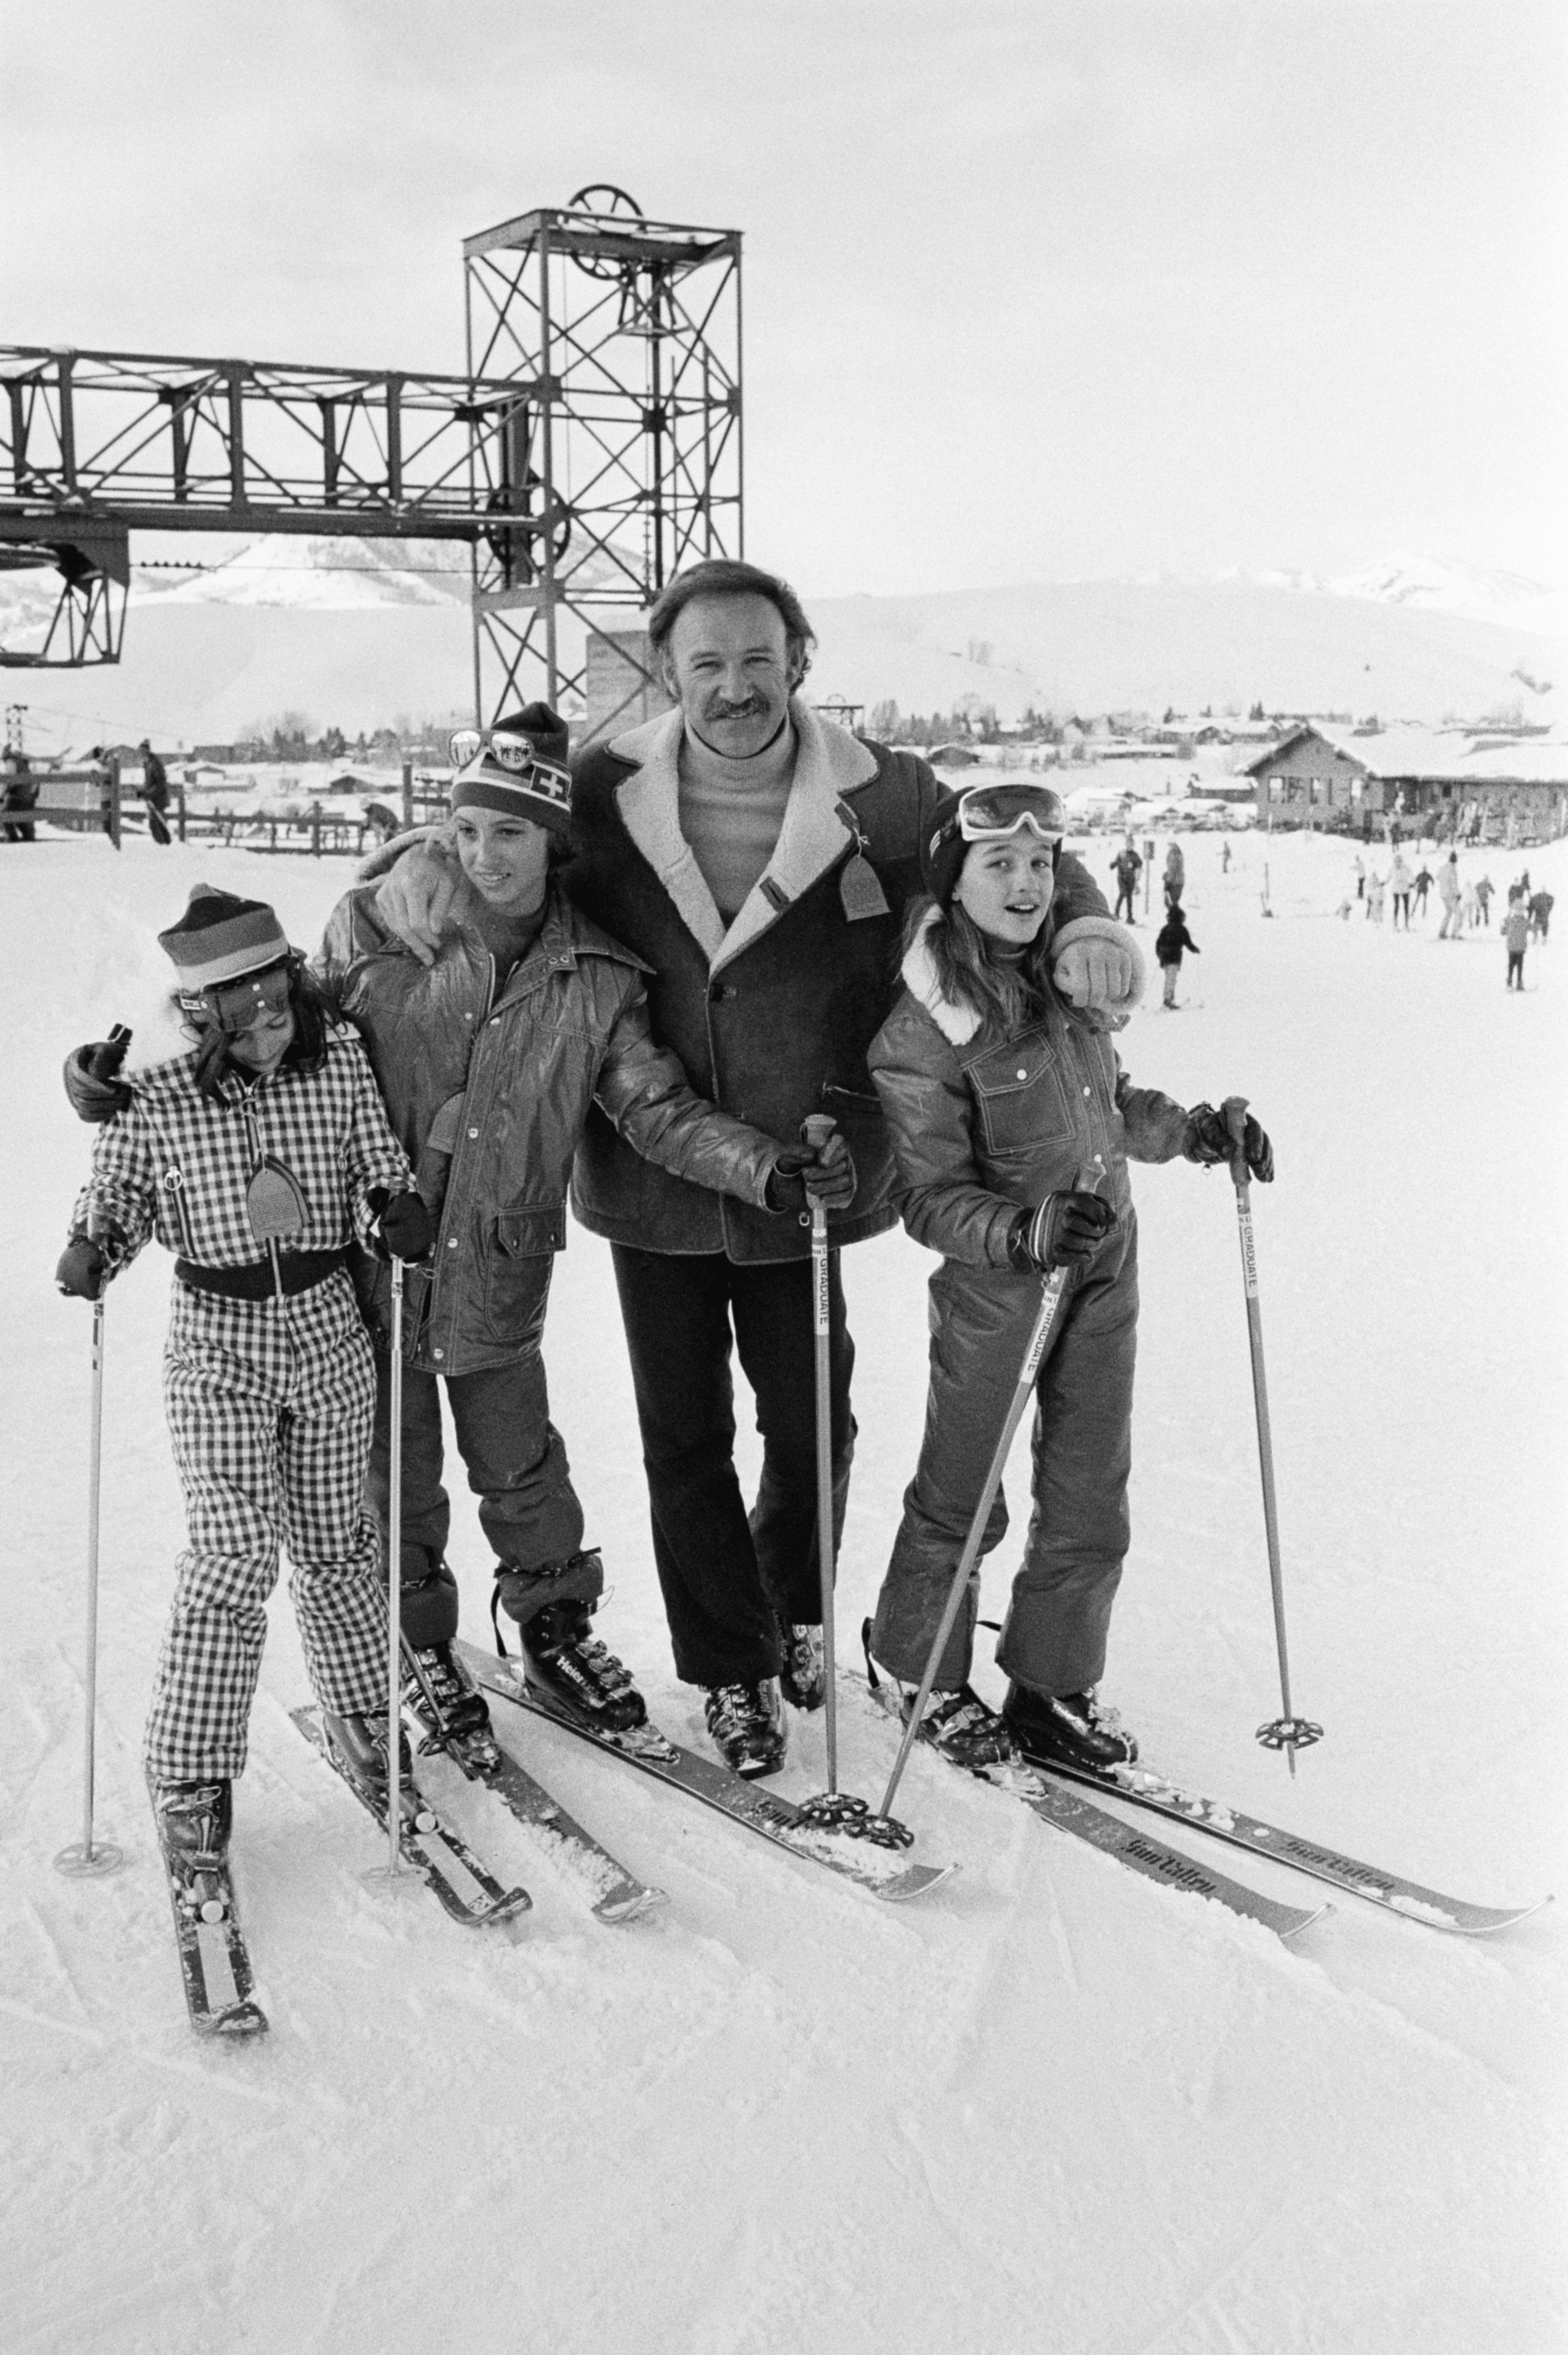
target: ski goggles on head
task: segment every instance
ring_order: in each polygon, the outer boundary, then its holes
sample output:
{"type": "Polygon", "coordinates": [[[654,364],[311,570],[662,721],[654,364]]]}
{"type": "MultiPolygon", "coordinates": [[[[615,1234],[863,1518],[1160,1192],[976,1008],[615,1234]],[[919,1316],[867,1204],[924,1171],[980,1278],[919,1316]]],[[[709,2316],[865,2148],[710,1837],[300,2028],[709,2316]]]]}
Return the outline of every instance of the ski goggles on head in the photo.
{"type": "Polygon", "coordinates": [[[235,1037],[284,1015],[289,1011],[293,975],[290,963],[280,962],[257,972],[209,986],[195,995],[181,995],[180,1005],[186,1012],[206,1019],[227,1036],[235,1037]]]}
{"type": "Polygon", "coordinates": [[[962,794],[956,812],[958,837],[969,843],[1003,840],[1027,828],[1044,841],[1059,845],[1067,832],[1066,812],[1060,795],[1051,788],[1023,782],[973,786],[962,794]]]}
{"type": "Polygon", "coordinates": [[[527,735],[496,729],[465,729],[454,731],[449,739],[449,754],[453,769],[462,772],[482,754],[521,787],[565,808],[570,805],[571,783],[569,770],[541,757],[534,741],[527,735]]]}

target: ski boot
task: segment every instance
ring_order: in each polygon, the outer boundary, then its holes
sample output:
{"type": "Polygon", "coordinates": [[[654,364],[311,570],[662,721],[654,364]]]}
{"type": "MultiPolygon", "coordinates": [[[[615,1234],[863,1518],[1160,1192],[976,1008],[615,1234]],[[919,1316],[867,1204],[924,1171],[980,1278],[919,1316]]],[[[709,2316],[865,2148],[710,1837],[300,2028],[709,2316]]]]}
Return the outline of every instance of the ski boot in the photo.
{"type": "Polygon", "coordinates": [[[521,1641],[527,1680],[588,1730],[604,1735],[624,1735],[646,1725],[646,1707],[624,1664],[592,1636],[589,1607],[579,1599],[566,1598],[544,1605],[521,1628],[521,1641]]]}
{"type": "Polygon", "coordinates": [[[500,1757],[485,1700],[448,1640],[412,1653],[404,1643],[403,1700],[426,1731],[426,1738],[421,1744],[421,1752],[449,1751],[465,1770],[483,1774],[498,1765],[500,1757]]]}
{"type": "MultiPolygon", "coordinates": [[[[955,1765],[973,1771],[1008,1763],[1014,1753],[1014,1742],[1005,1721],[980,1700],[968,1683],[954,1690],[933,1690],[917,1731],[917,1740],[932,1747],[955,1765]]],[[[901,1717],[907,1727],[919,1688],[901,1686],[901,1717]]]]}
{"type": "Polygon", "coordinates": [[[733,1773],[749,1780],[778,1772],[784,1764],[785,1742],[776,1683],[770,1678],[759,1684],[732,1683],[708,1688],[705,1700],[705,1714],[708,1730],[721,1757],[733,1773]]]}
{"type": "Polygon", "coordinates": [[[781,1697],[796,1710],[809,1713],[824,1707],[827,1697],[827,1674],[823,1628],[819,1624],[790,1624],[781,1630],[784,1657],[779,1678],[781,1697]]]}
{"type": "Polygon", "coordinates": [[[1003,1720],[1024,1759],[1046,1765],[1058,1764],[1109,1777],[1115,1767],[1135,1762],[1138,1744],[1114,1710],[1101,1710],[1093,1689],[1052,1698],[1013,1681],[1004,1702],[1003,1720]]]}
{"type": "Polygon", "coordinates": [[[151,1795],[159,1842],[173,1881],[177,1883],[179,1905],[196,1919],[211,1923],[223,1920],[229,1910],[225,1890],[232,1818],[232,1784],[229,1778],[214,1777],[202,1780],[153,1782],[151,1795]]]}
{"type": "MultiPolygon", "coordinates": [[[[384,1818],[389,1796],[387,1717],[385,1711],[337,1714],[322,1709],[321,1724],[334,1758],[342,1771],[384,1818]]],[[[400,1811],[409,1827],[418,1829],[430,1814],[414,1785],[411,1755],[407,1736],[399,1724],[400,1811]]]]}

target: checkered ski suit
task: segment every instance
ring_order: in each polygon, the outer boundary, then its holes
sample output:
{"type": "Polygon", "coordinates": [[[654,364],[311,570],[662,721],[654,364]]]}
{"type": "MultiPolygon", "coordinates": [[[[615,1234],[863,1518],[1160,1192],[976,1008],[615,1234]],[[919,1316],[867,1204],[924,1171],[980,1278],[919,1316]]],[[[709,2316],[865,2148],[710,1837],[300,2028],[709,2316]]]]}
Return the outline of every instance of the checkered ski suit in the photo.
{"type": "MultiPolygon", "coordinates": [[[[290,1586],[313,1689],[324,1708],[341,1713],[384,1708],[386,1616],[376,1529],[359,1508],[374,1401],[373,1359],[347,1275],[341,1270],[296,1296],[250,1303],[176,1285],[165,1360],[165,1402],[187,1512],[188,1549],[181,1555],[145,1737],[144,1764],[154,1781],[238,1775],[245,1764],[247,1724],[265,1636],[265,1604],[276,1580],[281,1545],[293,1566],[290,1586]]],[[[72,1231],[107,1220],[135,1253],[152,1235],[190,1261],[216,1269],[254,1263],[261,1254],[245,1210],[246,1187],[262,1152],[290,1171],[305,1203],[299,1250],[328,1251],[371,1233],[370,1189],[411,1188],[412,1172],[387,1124],[365,1051],[347,1031],[329,1028],[324,1068],[287,1065],[249,1084],[228,1071],[220,1104],[199,1094],[190,1053],[135,1076],[132,1106],[100,1130],[91,1177],[77,1203],[72,1231]]]]}

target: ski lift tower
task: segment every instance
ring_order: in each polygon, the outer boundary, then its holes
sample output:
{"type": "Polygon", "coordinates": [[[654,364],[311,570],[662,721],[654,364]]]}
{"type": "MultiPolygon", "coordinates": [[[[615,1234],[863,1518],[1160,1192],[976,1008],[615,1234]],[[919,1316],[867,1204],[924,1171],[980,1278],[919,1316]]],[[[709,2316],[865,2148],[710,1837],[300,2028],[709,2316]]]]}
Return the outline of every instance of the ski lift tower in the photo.
{"type": "Polygon", "coordinates": [[[597,185],[580,191],[564,209],[535,209],[464,240],[467,369],[474,391],[475,502],[496,520],[474,544],[474,650],[475,706],[481,720],[538,698],[577,720],[586,701],[589,636],[610,637],[629,682],[618,709],[634,711],[656,685],[642,621],[670,577],[691,561],[742,555],[741,232],[651,221],[623,189],[597,185]]]}

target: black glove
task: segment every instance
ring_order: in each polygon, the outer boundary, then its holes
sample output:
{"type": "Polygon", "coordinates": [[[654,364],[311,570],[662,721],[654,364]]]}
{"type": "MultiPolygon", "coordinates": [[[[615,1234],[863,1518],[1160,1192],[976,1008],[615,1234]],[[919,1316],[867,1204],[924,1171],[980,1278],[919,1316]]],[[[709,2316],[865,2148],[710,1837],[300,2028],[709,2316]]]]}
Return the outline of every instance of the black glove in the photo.
{"type": "Polygon", "coordinates": [[[90,1043],[74,1050],[65,1062],[63,1075],[68,1100],[80,1120],[93,1124],[103,1123],[129,1107],[133,1100],[131,1089],[117,1078],[133,1034],[125,1027],[117,1025],[109,1040],[90,1043]]]}
{"type": "Polygon", "coordinates": [[[836,1131],[818,1153],[805,1146],[783,1148],[767,1180],[766,1199],[770,1210],[809,1215],[809,1196],[817,1196],[829,1210],[843,1211],[851,1206],[859,1180],[848,1146],[842,1135],[836,1131]]]}
{"type": "Polygon", "coordinates": [[[376,1247],[380,1257],[412,1262],[426,1257],[433,1243],[436,1231],[429,1211],[419,1193],[407,1191],[390,1196],[385,1188],[376,1188],[367,1198],[375,1216],[376,1247]]]}
{"type": "MultiPolygon", "coordinates": [[[[1186,1157],[1201,1167],[1231,1163],[1236,1143],[1222,1112],[1205,1103],[1193,1107],[1189,1115],[1189,1134],[1184,1148],[1186,1157]]],[[[1275,1171],[1271,1142],[1254,1116],[1248,1111],[1244,1120],[1243,1145],[1248,1172],[1261,1183],[1272,1182],[1275,1171]]]]}
{"type": "Polygon", "coordinates": [[[62,1295],[95,1301],[101,1297],[112,1270],[112,1259],[98,1240],[84,1233],[73,1235],[57,1264],[56,1285],[62,1295]]]}
{"type": "Polygon", "coordinates": [[[1077,1190],[1049,1195],[1036,1208],[1020,1211],[1008,1232],[1008,1248],[1013,1265],[1021,1272],[1044,1272],[1058,1266],[1083,1263],[1091,1257],[1115,1222],[1114,1206],[1095,1194],[1077,1190]]]}

